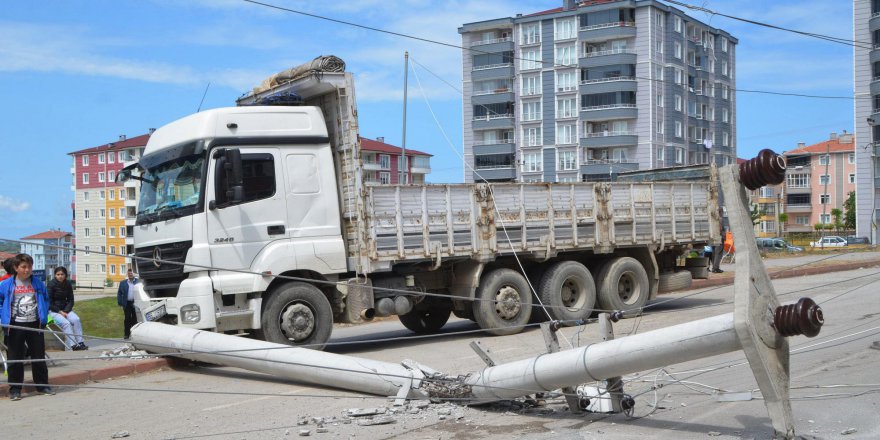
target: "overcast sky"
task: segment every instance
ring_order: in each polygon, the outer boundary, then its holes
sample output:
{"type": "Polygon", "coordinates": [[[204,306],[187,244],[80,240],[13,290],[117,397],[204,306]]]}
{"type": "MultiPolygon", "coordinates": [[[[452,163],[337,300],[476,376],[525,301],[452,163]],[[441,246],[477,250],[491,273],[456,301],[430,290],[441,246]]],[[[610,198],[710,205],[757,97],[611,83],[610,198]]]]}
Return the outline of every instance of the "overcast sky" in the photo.
{"type": "MultiPolygon", "coordinates": [[[[461,182],[463,166],[454,150],[461,152],[461,98],[457,91],[436,77],[461,87],[461,50],[400,38],[276,10],[238,0],[7,0],[0,16],[0,149],[4,158],[0,181],[0,238],[17,238],[51,228],[71,229],[70,152],[114,141],[122,134],[132,137],[196,111],[207,84],[211,83],[202,109],[235,105],[233,100],[271,74],[321,55],[334,54],[344,59],[356,78],[361,134],[368,137],[384,136],[387,142],[400,145],[404,51],[430,71],[415,65],[410,78],[407,147],[433,153],[431,182],[461,182]]],[[[852,95],[852,48],[694,12],[696,18],[734,34],[740,41],[737,54],[738,88],[821,95],[852,95]]],[[[352,0],[341,2],[264,0],[268,3],[459,45],[458,27],[464,23],[560,7],[562,0],[500,1],[352,0]]],[[[760,149],[791,150],[798,142],[817,143],[833,132],[853,131],[853,104],[851,100],[824,100],[739,93],[737,99],[739,156],[750,157],[760,149]]],[[[723,12],[802,30],[847,38],[852,38],[851,1],[801,0],[715,0],[693,2],[723,12]]]]}

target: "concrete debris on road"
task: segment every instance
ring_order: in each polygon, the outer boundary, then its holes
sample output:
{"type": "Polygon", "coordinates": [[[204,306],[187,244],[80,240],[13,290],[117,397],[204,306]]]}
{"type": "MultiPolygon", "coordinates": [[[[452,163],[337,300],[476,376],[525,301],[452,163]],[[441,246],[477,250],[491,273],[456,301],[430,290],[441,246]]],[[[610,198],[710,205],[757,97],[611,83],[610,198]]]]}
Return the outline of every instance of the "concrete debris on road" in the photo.
{"type": "Polygon", "coordinates": [[[844,430],[839,434],[844,435],[849,435],[857,432],[859,431],[855,428],[849,428],[844,430]]]}
{"type": "Polygon", "coordinates": [[[142,350],[136,350],[131,344],[127,344],[110,350],[103,350],[99,357],[109,360],[116,358],[137,359],[143,359],[155,357],[151,355],[146,351],[142,350]]]}
{"type": "Polygon", "coordinates": [[[356,408],[349,409],[347,412],[348,416],[353,417],[361,417],[372,416],[386,413],[386,408],[382,407],[376,408],[368,408],[364,409],[356,408]]]}
{"type": "Polygon", "coordinates": [[[375,417],[367,419],[362,419],[358,421],[358,425],[363,426],[383,425],[396,423],[396,421],[393,417],[387,416],[382,416],[378,417],[375,417]]]}
{"type": "Polygon", "coordinates": [[[305,429],[301,430],[298,433],[299,436],[310,436],[311,434],[311,430],[305,429]]]}
{"type": "Polygon", "coordinates": [[[130,436],[130,433],[127,431],[119,431],[114,433],[110,436],[114,439],[121,438],[125,438],[130,436]]]}

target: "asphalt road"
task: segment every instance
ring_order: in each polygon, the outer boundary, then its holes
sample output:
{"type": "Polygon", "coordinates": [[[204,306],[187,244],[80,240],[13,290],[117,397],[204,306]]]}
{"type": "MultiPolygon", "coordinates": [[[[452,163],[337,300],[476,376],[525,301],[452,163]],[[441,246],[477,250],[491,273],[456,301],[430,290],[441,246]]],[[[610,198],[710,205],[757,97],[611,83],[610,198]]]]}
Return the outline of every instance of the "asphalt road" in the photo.
{"type": "MultiPolygon", "coordinates": [[[[624,415],[569,414],[562,399],[549,399],[545,406],[531,407],[510,403],[471,408],[439,403],[423,409],[406,407],[387,417],[391,424],[363,426],[345,416],[348,409],[394,408],[385,398],[367,397],[329,388],[307,386],[241,370],[207,366],[160,372],[97,383],[74,389],[59,389],[57,396],[30,396],[18,402],[0,401],[3,438],[18,439],[63,437],[69,439],[107,439],[124,432],[137,439],[242,439],[291,438],[308,429],[311,437],[330,439],[473,439],[549,439],[706,439],[771,438],[772,431],[766,409],[757,392],[752,400],[721,403],[712,395],[713,389],[743,392],[758,388],[741,352],[666,367],[670,376],[652,370],[628,377],[624,390],[636,397],[635,420],[624,415]],[[321,433],[314,418],[323,418],[321,433]],[[670,377],[689,380],[672,384],[670,377]]],[[[801,296],[810,296],[823,305],[826,323],[817,338],[795,337],[790,341],[794,352],[791,358],[792,405],[798,434],[827,439],[880,439],[880,351],[869,347],[880,338],[880,269],[864,269],[776,281],[774,285],[783,302],[792,302],[801,296]]],[[[443,330],[450,332],[475,331],[421,339],[400,340],[413,335],[395,321],[336,329],[329,351],[392,362],[410,359],[448,373],[465,373],[479,370],[484,364],[467,345],[476,338],[491,350],[498,363],[531,357],[544,351],[543,337],[538,329],[507,337],[486,337],[469,321],[455,320],[443,330]]],[[[614,326],[618,337],[732,311],[733,286],[711,288],[698,295],[669,301],[695,292],[661,297],[643,318],[627,319],[614,326]]],[[[598,340],[595,325],[563,329],[562,346],[584,345],[598,340]]]]}

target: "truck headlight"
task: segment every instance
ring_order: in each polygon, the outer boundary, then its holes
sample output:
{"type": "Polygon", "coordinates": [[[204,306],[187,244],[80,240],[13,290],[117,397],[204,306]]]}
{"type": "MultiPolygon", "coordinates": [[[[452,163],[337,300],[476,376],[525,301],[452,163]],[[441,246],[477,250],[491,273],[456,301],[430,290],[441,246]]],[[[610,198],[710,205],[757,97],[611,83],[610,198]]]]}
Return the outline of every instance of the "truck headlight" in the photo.
{"type": "Polygon", "coordinates": [[[199,305],[195,304],[187,304],[189,305],[181,306],[179,310],[182,323],[189,324],[194,324],[200,322],[200,309],[199,305]]]}

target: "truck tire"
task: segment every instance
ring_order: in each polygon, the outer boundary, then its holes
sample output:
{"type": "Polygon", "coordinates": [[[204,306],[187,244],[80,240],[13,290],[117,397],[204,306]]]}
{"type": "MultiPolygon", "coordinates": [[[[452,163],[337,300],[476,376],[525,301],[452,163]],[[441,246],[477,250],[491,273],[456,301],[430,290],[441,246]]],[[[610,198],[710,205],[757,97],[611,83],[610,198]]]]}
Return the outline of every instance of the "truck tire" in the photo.
{"type": "Polygon", "coordinates": [[[600,308],[604,310],[629,311],[634,315],[645,305],[650,294],[650,282],[646,271],[639,261],[630,257],[617,257],[605,264],[599,272],[597,285],[598,289],[598,301],[600,308]]]}
{"type": "Polygon", "coordinates": [[[403,315],[399,315],[400,322],[408,329],[418,334],[433,334],[440,330],[447,322],[451,314],[451,309],[438,306],[422,310],[415,310],[403,315]]]}
{"type": "Polygon", "coordinates": [[[658,292],[668,292],[682,290],[686,289],[692,285],[692,273],[688,270],[683,271],[671,272],[660,274],[658,284],[658,292]]]}
{"type": "Polygon", "coordinates": [[[519,333],[529,321],[532,311],[532,293],[528,283],[524,276],[513,270],[505,268],[500,268],[492,271],[482,277],[476,293],[476,300],[473,304],[473,309],[475,320],[479,326],[489,334],[501,336],[519,333]]]}
{"type": "Polygon", "coordinates": [[[325,295],[315,286],[300,282],[292,282],[279,286],[264,303],[261,319],[262,329],[266,341],[271,342],[292,345],[306,345],[311,349],[322,350],[332,331],[333,325],[333,316],[331,306],[325,295]]]}
{"type": "MultiPolygon", "coordinates": [[[[552,319],[562,321],[564,325],[575,325],[576,321],[589,318],[595,307],[596,299],[596,286],[590,271],[581,263],[574,261],[563,261],[552,264],[542,277],[538,289],[538,294],[541,301],[546,308],[546,312],[552,319]]],[[[533,310],[533,315],[544,310],[537,306],[537,310],[533,310]]]]}

